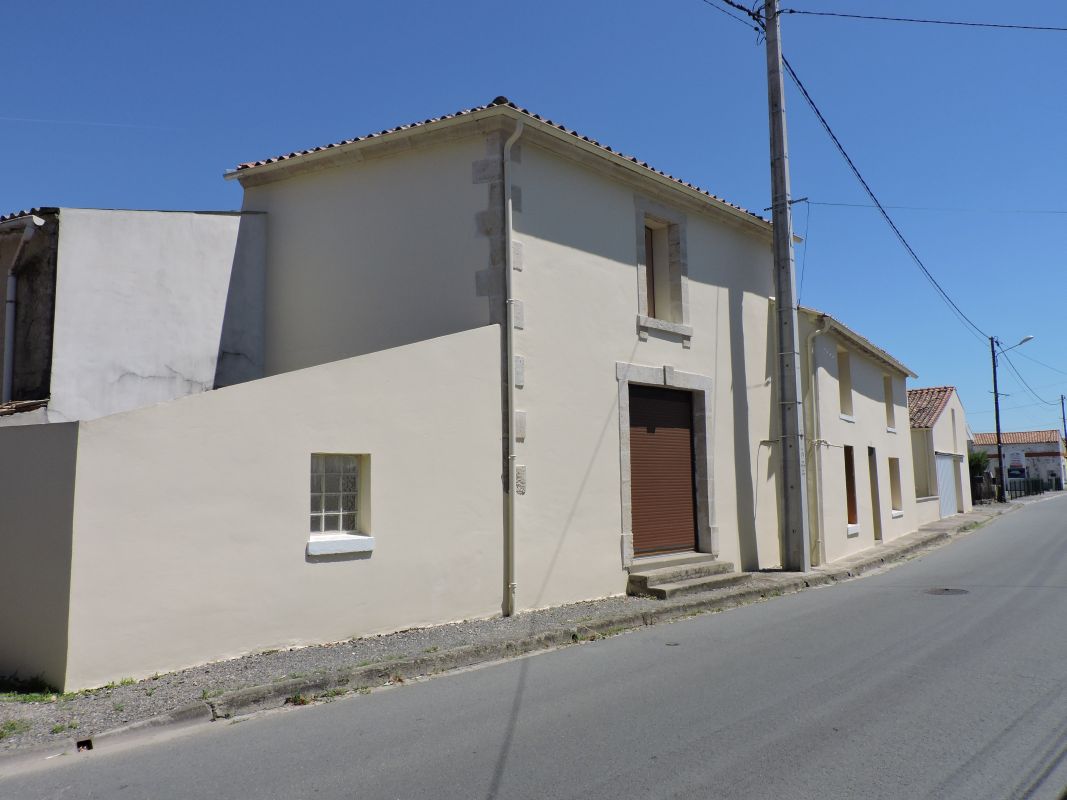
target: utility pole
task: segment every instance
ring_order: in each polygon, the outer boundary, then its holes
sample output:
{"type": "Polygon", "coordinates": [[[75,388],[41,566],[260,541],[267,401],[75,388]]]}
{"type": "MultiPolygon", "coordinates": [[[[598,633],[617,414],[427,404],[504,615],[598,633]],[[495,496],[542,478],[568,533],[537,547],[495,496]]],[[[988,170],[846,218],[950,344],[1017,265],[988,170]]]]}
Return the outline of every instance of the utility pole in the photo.
{"type": "MultiPolygon", "coordinates": [[[[1067,412],[1065,412],[1065,397],[1062,393],[1060,398],[1061,402],[1061,419],[1063,424],[1064,436],[1064,444],[1067,448],[1067,412]]],[[[1067,481],[1064,481],[1063,488],[1067,488],[1067,481]]],[[[1067,478],[1067,476],[1063,477],[1067,478]]]]}
{"type": "Polygon", "coordinates": [[[990,342],[993,376],[993,388],[995,407],[995,420],[996,440],[998,459],[998,470],[999,480],[997,488],[997,502],[1005,503],[1005,480],[1004,459],[1002,447],[998,384],[997,371],[997,360],[996,347],[997,341],[995,337],[989,336],[990,342]]]}
{"type": "Polygon", "coordinates": [[[804,425],[800,388],[795,272],[784,98],[784,81],[777,0],[765,0],[764,15],[766,42],[771,163],[773,243],[778,357],[778,399],[780,407],[780,429],[782,533],[786,546],[786,569],[807,572],[811,566],[804,425]]]}

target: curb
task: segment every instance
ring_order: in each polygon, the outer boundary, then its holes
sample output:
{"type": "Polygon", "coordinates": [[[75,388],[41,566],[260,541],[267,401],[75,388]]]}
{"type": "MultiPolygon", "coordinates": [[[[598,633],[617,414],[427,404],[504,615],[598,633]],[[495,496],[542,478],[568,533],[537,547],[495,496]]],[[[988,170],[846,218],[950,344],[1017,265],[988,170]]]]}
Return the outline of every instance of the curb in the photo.
{"type": "MultiPolygon", "coordinates": [[[[971,520],[952,529],[932,531],[882,553],[859,558],[855,562],[805,573],[754,573],[750,581],[706,595],[664,602],[662,606],[648,611],[624,613],[516,639],[462,646],[439,652],[356,667],[343,667],[305,678],[289,679],[225,692],[213,698],[190,703],[168,712],[91,736],[89,749],[102,744],[113,744],[169,728],[197,725],[290,704],[301,705],[317,699],[320,694],[338,690],[342,693],[376,688],[417,678],[507,659],[684,619],[701,614],[722,611],[766,599],[854,579],[867,572],[901,561],[920,551],[943,545],[960,533],[968,533],[1023,506],[1016,503],[981,521],[971,520]]],[[[78,751],[76,739],[0,753],[0,767],[8,767],[78,751]]]]}

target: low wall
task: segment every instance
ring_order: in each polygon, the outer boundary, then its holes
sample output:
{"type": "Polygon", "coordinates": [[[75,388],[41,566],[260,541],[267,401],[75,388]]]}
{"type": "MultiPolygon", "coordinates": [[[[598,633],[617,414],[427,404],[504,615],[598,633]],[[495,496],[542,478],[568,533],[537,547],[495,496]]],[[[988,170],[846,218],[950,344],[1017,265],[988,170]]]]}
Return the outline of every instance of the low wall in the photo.
{"type": "Polygon", "coordinates": [[[69,651],[64,689],[78,689],[129,676],[138,677],[265,649],[316,643],[498,613],[502,598],[501,391],[499,373],[499,327],[487,327],[306,369],[82,423],[78,452],[69,651]],[[368,526],[376,541],[372,553],[319,557],[305,555],[309,536],[309,462],[311,453],[369,454],[371,507],[368,526]]]}
{"type": "Polygon", "coordinates": [[[58,688],[64,684],[67,655],[67,622],[71,567],[71,539],[78,423],[0,427],[0,675],[25,679],[39,678],[58,688]]]}

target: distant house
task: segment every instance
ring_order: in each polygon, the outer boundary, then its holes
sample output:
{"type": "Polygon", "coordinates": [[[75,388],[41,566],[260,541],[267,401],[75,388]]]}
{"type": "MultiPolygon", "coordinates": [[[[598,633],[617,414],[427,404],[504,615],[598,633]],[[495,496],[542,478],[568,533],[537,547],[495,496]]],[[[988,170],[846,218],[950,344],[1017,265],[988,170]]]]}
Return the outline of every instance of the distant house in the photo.
{"type": "Polygon", "coordinates": [[[801,352],[801,369],[804,406],[807,412],[809,509],[813,564],[829,562],[914,530],[918,525],[912,486],[911,450],[907,431],[906,379],[916,375],[895,358],[828,314],[802,307],[798,311],[801,352]]]}
{"type": "Polygon", "coordinates": [[[972,503],[967,454],[968,428],[964,409],[955,388],[950,386],[909,389],[908,400],[916,501],[920,524],[972,510],[972,503]]]}
{"type": "MultiPolygon", "coordinates": [[[[1005,480],[1040,479],[1050,484],[1050,488],[1059,490],[1063,488],[1067,479],[1067,452],[1061,432],[1055,429],[1030,431],[1001,432],[1001,446],[1005,461],[1005,480]]],[[[996,477],[998,463],[997,438],[994,432],[974,434],[973,448],[989,455],[989,472],[996,477]]]]}

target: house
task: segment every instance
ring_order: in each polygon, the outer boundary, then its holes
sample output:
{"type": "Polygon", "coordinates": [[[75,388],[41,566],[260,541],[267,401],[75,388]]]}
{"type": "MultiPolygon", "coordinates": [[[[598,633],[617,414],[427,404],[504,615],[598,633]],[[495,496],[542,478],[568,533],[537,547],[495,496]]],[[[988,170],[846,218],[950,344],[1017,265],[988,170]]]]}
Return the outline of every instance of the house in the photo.
{"type": "MultiPolygon", "coordinates": [[[[1008,432],[1001,432],[1001,448],[1004,455],[1006,475],[1004,480],[1038,479],[1048,484],[1051,489],[1061,490],[1067,478],[1067,457],[1064,438],[1059,430],[1045,430],[1008,432]]],[[[989,472],[996,477],[998,462],[997,438],[995,433],[974,433],[973,449],[986,453],[989,458],[989,472]]]]}
{"type": "Polygon", "coordinates": [[[39,208],[0,217],[0,264],[8,283],[0,336],[4,381],[0,425],[89,420],[262,376],[262,271],[265,219],[254,214],[39,208]]]}
{"type": "Polygon", "coordinates": [[[972,509],[971,487],[967,457],[968,428],[964,409],[955,387],[943,386],[908,390],[908,412],[910,422],[915,495],[920,525],[972,509]]]}
{"type": "Polygon", "coordinates": [[[906,380],[916,375],[895,358],[830,315],[803,306],[798,309],[802,397],[807,418],[809,518],[812,564],[825,564],[914,530],[918,526],[915,499],[908,489],[912,484],[911,446],[907,431],[906,380]]]}
{"type": "MultiPolygon", "coordinates": [[[[776,477],[771,228],[767,220],[500,98],[485,106],[330,145],[241,165],[227,176],[245,189],[235,242],[262,237],[261,259],[232,277],[201,353],[247,352],[251,365],[238,375],[206,361],[193,390],[42,424],[0,427],[0,451],[26,454],[0,463],[0,673],[38,675],[61,689],[81,688],[275,647],[296,646],[608,596],[657,581],[676,593],[713,585],[721,574],[781,567],[776,477]]],[[[827,315],[804,311],[820,439],[813,518],[819,522],[821,560],[831,560],[916,526],[901,485],[911,485],[909,450],[893,421],[904,423],[907,368],[827,315]]]]}

